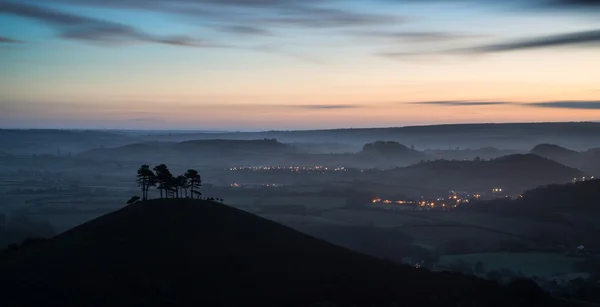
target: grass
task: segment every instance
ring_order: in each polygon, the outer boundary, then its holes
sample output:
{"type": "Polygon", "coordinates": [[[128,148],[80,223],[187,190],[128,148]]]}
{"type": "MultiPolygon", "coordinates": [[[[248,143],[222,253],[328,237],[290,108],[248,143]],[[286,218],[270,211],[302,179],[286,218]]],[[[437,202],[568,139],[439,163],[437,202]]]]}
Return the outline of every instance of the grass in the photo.
{"type": "Polygon", "coordinates": [[[293,206],[295,205],[304,206],[308,209],[323,209],[321,210],[340,208],[344,207],[346,204],[346,199],[339,197],[270,197],[266,198],[263,198],[258,201],[257,205],[264,206],[276,206],[280,205],[293,206]]]}

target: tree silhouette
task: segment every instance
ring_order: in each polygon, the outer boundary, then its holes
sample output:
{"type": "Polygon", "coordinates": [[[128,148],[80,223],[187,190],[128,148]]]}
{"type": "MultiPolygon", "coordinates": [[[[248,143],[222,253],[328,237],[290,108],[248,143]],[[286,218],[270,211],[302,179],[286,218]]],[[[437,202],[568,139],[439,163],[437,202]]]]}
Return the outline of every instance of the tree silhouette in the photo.
{"type": "Polygon", "coordinates": [[[137,177],[136,181],[138,185],[142,190],[142,200],[147,200],[148,198],[148,193],[149,187],[155,185],[155,175],[153,171],[151,170],[149,165],[143,165],[138,169],[137,173],[137,177]]]}
{"type": "Polygon", "coordinates": [[[188,180],[188,184],[190,191],[190,196],[193,200],[195,194],[199,196],[202,195],[198,190],[201,185],[201,178],[197,170],[192,169],[188,169],[184,175],[184,177],[188,180]]]}
{"type": "Polygon", "coordinates": [[[173,183],[173,176],[165,164],[162,164],[155,167],[154,171],[156,175],[155,177],[155,181],[158,185],[157,189],[159,189],[160,193],[160,197],[163,198],[163,191],[166,198],[168,198],[169,193],[170,189],[170,185],[173,183]]]}
{"type": "Polygon", "coordinates": [[[183,197],[187,198],[188,196],[188,190],[189,184],[188,179],[183,175],[181,175],[176,178],[177,182],[177,185],[178,189],[182,190],[185,192],[185,196],[183,197]]]}
{"type": "Polygon", "coordinates": [[[175,177],[171,176],[167,178],[166,179],[165,188],[167,197],[168,199],[170,195],[173,198],[178,198],[178,191],[177,180],[175,177]]]}

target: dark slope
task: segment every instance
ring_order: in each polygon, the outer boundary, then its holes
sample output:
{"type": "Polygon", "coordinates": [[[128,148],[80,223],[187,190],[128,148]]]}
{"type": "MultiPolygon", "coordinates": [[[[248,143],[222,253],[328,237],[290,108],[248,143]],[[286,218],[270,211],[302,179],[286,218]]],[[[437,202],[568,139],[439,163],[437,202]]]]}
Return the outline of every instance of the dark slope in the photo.
{"type": "Polygon", "coordinates": [[[133,205],[82,225],[52,239],[10,254],[0,255],[0,276],[3,306],[106,306],[193,305],[312,306],[319,302],[335,302],[340,305],[367,306],[392,306],[384,303],[395,302],[402,306],[553,306],[536,287],[500,288],[494,284],[469,277],[431,273],[426,271],[392,264],[346,250],[272,222],[227,206],[192,200],[157,200],[133,205]]]}

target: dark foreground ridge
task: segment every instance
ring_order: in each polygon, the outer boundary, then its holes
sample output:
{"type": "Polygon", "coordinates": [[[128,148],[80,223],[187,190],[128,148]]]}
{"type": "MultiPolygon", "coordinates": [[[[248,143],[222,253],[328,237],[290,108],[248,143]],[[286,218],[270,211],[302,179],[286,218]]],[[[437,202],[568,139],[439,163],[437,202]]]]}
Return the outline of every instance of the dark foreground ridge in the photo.
{"type": "Polygon", "coordinates": [[[138,203],[91,221],[49,240],[0,256],[0,279],[2,306],[223,306],[562,306],[526,280],[504,287],[468,276],[435,273],[390,263],[341,248],[256,216],[224,205],[198,200],[156,200],[138,203]]]}

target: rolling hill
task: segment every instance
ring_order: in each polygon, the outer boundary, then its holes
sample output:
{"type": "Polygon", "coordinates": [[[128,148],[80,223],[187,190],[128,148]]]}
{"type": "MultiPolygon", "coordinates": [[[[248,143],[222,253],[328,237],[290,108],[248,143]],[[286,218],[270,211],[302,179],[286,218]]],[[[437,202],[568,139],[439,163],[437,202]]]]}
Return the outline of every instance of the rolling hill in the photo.
{"type": "Polygon", "coordinates": [[[532,148],[531,153],[554,160],[561,162],[577,157],[580,153],[555,144],[539,144],[532,148]]]}
{"type": "Polygon", "coordinates": [[[593,148],[586,151],[579,152],[567,148],[552,144],[539,144],[532,149],[531,153],[553,160],[572,167],[578,168],[592,175],[600,175],[600,155],[597,148],[593,148]]]}
{"type": "Polygon", "coordinates": [[[415,186],[426,186],[431,188],[467,190],[485,192],[495,187],[499,187],[517,193],[542,185],[569,182],[572,178],[586,176],[580,170],[566,166],[555,161],[531,154],[514,154],[490,160],[468,161],[460,161],[438,160],[425,162],[404,168],[395,169],[387,171],[382,175],[378,174],[377,176],[389,182],[398,182],[409,183],[415,186]]]}
{"type": "Polygon", "coordinates": [[[196,140],[180,142],[176,143],[172,142],[147,142],[130,144],[123,146],[111,148],[98,148],[81,153],[79,157],[91,159],[109,160],[114,159],[118,159],[127,161],[154,160],[165,160],[169,161],[176,157],[179,159],[191,159],[195,160],[199,158],[223,160],[227,158],[242,160],[266,160],[265,156],[271,157],[287,153],[294,153],[295,148],[272,139],[250,140],[227,140],[215,139],[213,140],[196,140]]]}
{"type": "Polygon", "coordinates": [[[155,200],[132,205],[89,222],[44,242],[0,255],[0,287],[4,306],[203,306],[483,306],[563,306],[563,302],[555,301],[529,282],[517,282],[501,287],[494,283],[461,275],[436,273],[394,264],[347,250],[245,212],[219,204],[193,200],[155,200]]]}

